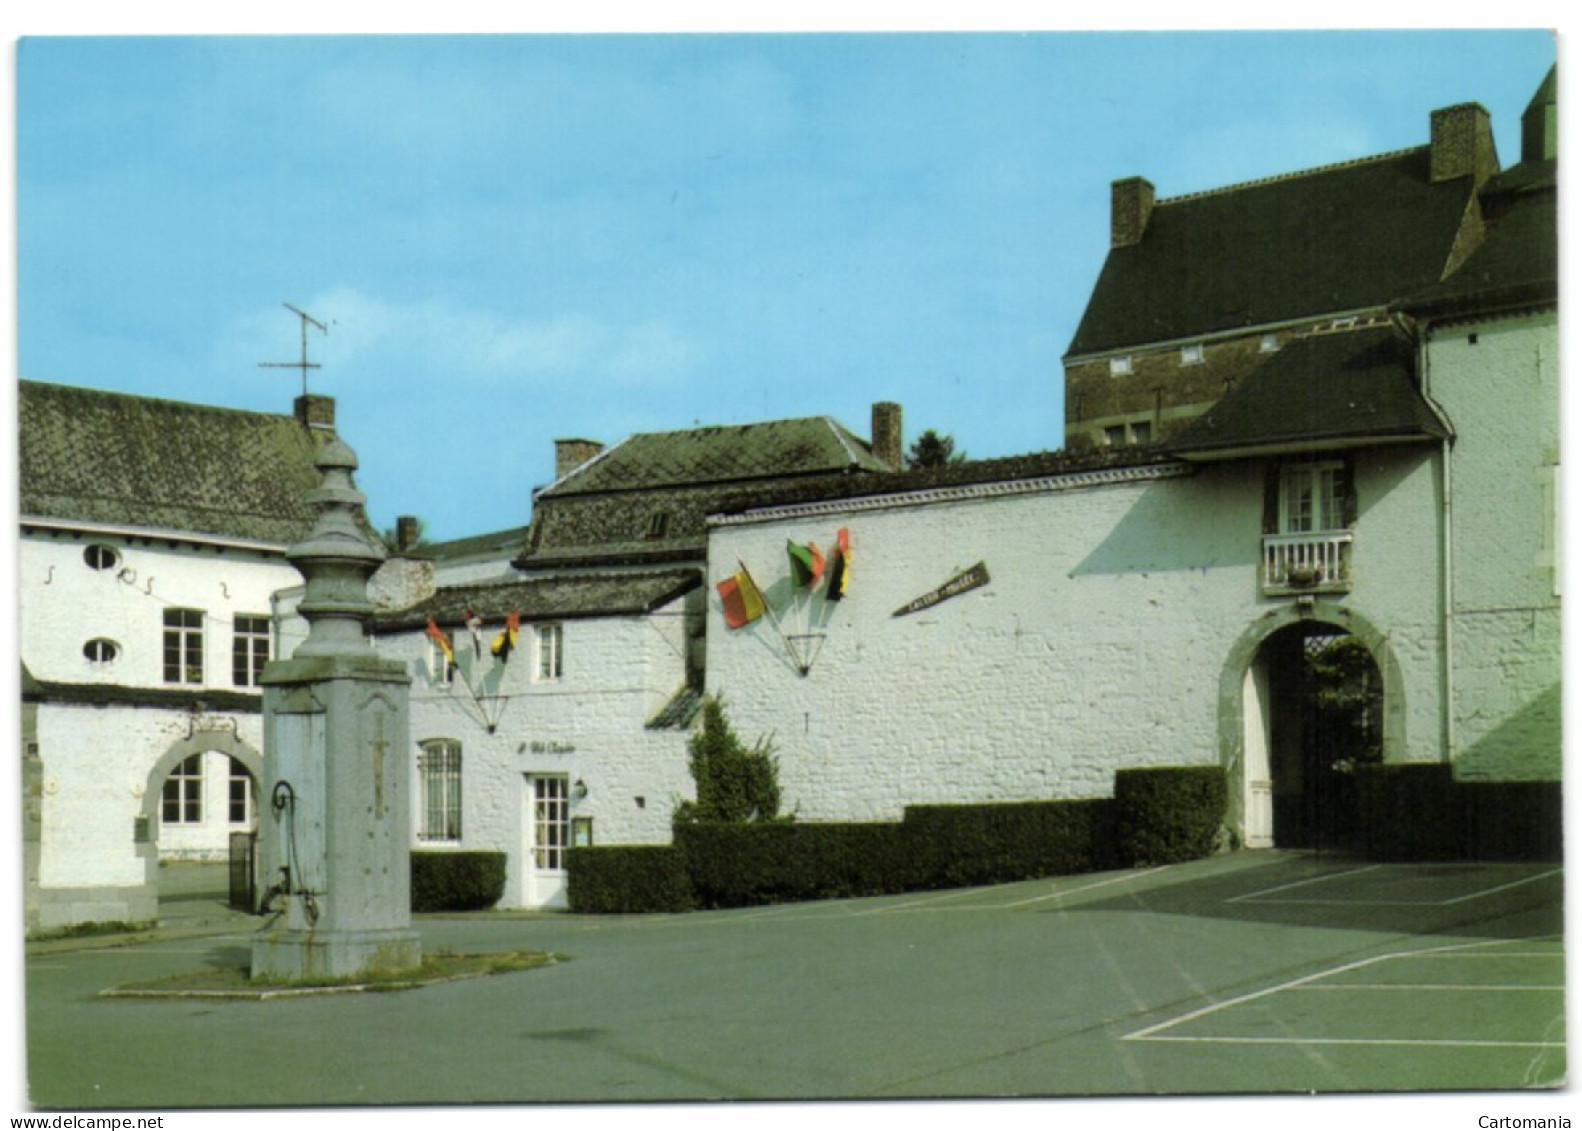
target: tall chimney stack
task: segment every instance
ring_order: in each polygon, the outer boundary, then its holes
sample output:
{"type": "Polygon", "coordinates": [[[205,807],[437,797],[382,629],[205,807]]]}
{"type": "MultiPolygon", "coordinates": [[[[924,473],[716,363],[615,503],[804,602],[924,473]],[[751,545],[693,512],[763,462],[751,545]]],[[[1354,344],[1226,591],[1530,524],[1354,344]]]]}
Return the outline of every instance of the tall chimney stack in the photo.
{"type": "Polygon", "coordinates": [[[592,439],[555,439],[555,479],[560,479],[604,450],[603,444],[592,439]]]}
{"type": "Polygon", "coordinates": [[[1111,249],[1133,246],[1142,240],[1155,200],[1155,189],[1151,182],[1141,177],[1132,177],[1112,182],[1111,249]]]}
{"type": "Polygon", "coordinates": [[[1480,185],[1499,170],[1488,110],[1476,103],[1464,103],[1434,111],[1431,115],[1431,182],[1436,183],[1468,176],[1474,177],[1474,185],[1480,185]]]}
{"type": "Polygon", "coordinates": [[[404,553],[410,551],[416,546],[420,539],[420,527],[419,520],[416,516],[408,515],[402,515],[397,517],[396,539],[398,552],[404,553]]]}
{"type": "Polygon", "coordinates": [[[893,470],[900,470],[902,466],[902,406],[893,402],[877,402],[872,405],[871,424],[871,449],[874,456],[893,470]]]}

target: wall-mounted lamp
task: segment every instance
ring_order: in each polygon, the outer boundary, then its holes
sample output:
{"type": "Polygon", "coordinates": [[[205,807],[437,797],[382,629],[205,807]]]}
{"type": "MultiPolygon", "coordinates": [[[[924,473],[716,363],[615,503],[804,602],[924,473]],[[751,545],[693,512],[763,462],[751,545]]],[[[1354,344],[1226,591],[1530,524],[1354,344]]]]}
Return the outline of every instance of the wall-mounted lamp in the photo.
{"type": "Polygon", "coordinates": [[[584,799],[588,793],[588,788],[584,780],[579,778],[574,783],[572,789],[574,798],[578,800],[584,799]]]}

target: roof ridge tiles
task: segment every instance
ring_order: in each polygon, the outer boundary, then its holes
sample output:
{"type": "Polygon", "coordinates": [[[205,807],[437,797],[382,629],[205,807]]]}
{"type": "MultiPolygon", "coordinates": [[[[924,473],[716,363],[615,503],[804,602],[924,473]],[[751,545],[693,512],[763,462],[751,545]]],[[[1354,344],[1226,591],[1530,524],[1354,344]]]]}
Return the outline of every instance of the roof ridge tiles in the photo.
{"type": "Polygon", "coordinates": [[[1223,195],[1246,189],[1293,181],[1304,177],[1349,169],[1396,159],[1425,150],[1427,146],[1417,145],[1386,152],[1230,184],[1176,196],[1159,198],[1155,203],[1156,207],[1223,195]]]}

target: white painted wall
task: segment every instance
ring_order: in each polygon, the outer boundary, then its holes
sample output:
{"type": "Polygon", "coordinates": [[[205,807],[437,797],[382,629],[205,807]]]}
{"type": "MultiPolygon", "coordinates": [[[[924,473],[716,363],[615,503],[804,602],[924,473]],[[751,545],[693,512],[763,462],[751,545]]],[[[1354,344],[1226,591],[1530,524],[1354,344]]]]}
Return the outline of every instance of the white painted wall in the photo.
{"type": "Polygon", "coordinates": [[[523,623],[518,651],[502,666],[490,654],[488,645],[504,626],[489,624],[480,656],[465,632],[457,633],[457,657],[462,670],[449,687],[436,682],[430,668],[430,644],[422,631],[379,637],[380,654],[405,661],[414,675],[411,702],[413,848],[505,851],[508,856],[508,885],[500,907],[530,906],[524,858],[529,812],[525,797],[528,774],[561,774],[587,785],[587,797],[572,799],[571,816],[593,818],[596,844],[669,843],[671,814],[677,801],[694,795],[686,758],[687,733],[675,730],[647,730],[644,725],[684,684],[682,599],[648,615],[563,620],[564,673],[558,681],[539,681],[534,623],[523,623]],[[459,741],[463,757],[463,836],[459,844],[436,844],[419,840],[421,793],[416,760],[422,742],[441,738],[459,741]]]}
{"type": "Polygon", "coordinates": [[[1457,431],[1451,459],[1454,601],[1452,678],[1455,691],[1454,754],[1458,776],[1470,780],[1558,780],[1561,771],[1559,686],[1561,671],[1558,531],[1559,517],[1559,373],[1556,317],[1551,313],[1435,327],[1425,352],[1430,391],[1449,416],[1457,431]]]}
{"type": "MultiPolygon", "coordinates": [[[[1204,466],[1192,477],[870,510],[829,506],[713,528],[710,541],[709,689],[724,695],[730,721],[746,742],[772,734],[779,754],[786,805],[805,820],[898,819],[908,803],[1107,796],[1117,767],[1218,762],[1221,678],[1234,642],[1278,602],[1260,597],[1257,576],[1263,508],[1263,466],[1247,463],[1204,466]],[[822,649],[807,677],[799,676],[769,618],[737,631],[726,629],[712,585],[734,572],[738,558],[748,565],[778,611],[784,633],[822,632],[822,649]],[[787,593],[785,542],[815,540],[827,548],[841,525],[849,528],[855,565],[847,599],[837,604],[787,593]],[[992,583],[919,613],[895,618],[891,612],[982,560],[992,583]]],[[[1355,586],[1340,602],[1389,632],[1405,683],[1405,760],[1435,760],[1440,752],[1437,553],[1432,449],[1398,447],[1359,458],[1355,586]]]]}

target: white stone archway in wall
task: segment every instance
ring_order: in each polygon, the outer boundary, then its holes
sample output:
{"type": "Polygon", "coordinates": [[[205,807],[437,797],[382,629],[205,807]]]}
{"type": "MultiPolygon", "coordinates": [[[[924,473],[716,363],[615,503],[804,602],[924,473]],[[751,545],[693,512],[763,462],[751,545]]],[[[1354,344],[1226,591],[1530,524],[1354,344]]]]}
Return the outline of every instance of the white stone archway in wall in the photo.
{"type": "Polygon", "coordinates": [[[149,772],[143,793],[139,824],[140,838],[139,850],[147,859],[149,882],[155,882],[161,833],[163,785],[174,769],[192,755],[212,752],[233,758],[245,768],[253,779],[255,810],[259,800],[257,792],[263,779],[263,758],[260,752],[237,736],[233,728],[195,729],[189,736],[174,743],[156,760],[149,772]]]}
{"type": "Polygon", "coordinates": [[[1246,847],[1265,847],[1272,843],[1272,811],[1263,807],[1271,801],[1265,794],[1269,753],[1269,723],[1273,705],[1269,700],[1269,689],[1256,663],[1261,648],[1275,634],[1294,625],[1322,626],[1356,638],[1369,651],[1380,673],[1383,697],[1382,757],[1386,763],[1402,760],[1406,746],[1405,722],[1406,718],[1405,689],[1400,665],[1386,634],[1366,618],[1343,605],[1316,600],[1275,607],[1250,625],[1231,647],[1220,676],[1218,721],[1220,761],[1226,772],[1228,792],[1227,824],[1237,831],[1246,847]]]}

